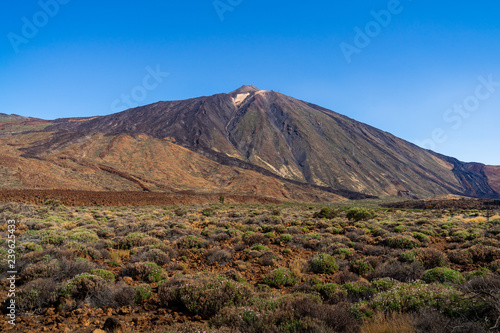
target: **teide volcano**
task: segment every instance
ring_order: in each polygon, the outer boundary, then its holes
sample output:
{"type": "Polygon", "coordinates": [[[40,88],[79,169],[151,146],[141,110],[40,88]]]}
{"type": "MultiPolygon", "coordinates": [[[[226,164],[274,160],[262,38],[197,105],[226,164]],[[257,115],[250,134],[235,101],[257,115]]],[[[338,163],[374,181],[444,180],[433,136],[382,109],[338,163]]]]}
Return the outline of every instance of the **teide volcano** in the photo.
{"type": "Polygon", "coordinates": [[[179,101],[161,102],[102,117],[63,119],[47,122],[44,128],[25,126],[24,130],[9,134],[3,129],[2,146],[10,147],[2,152],[3,160],[11,163],[1,162],[3,182],[11,188],[39,187],[108,190],[137,188],[168,191],[189,190],[260,194],[300,200],[333,198],[334,194],[352,198],[393,195],[416,197],[426,197],[444,194],[451,194],[487,198],[500,197],[500,168],[474,163],[465,163],[418,147],[397,137],[324,108],[272,91],[260,90],[253,86],[244,86],[228,94],[222,94],[179,101]],[[11,172],[18,163],[40,164],[41,178],[47,178],[45,182],[28,181],[23,169],[11,172]]]}

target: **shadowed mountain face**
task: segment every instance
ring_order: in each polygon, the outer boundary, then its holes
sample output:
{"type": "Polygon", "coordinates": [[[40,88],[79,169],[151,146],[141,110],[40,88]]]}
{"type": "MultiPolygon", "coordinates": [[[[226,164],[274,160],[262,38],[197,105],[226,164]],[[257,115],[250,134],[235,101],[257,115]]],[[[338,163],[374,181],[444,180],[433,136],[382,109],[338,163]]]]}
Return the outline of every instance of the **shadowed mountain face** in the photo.
{"type": "MultiPolygon", "coordinates": [[[[443,194],[453,194],[489,198],[498,197],[500,172],[499,168],[470,163],[466,163],[422,149],[390,134],[318,106],[292,98],[276,92],[260,90],[253,86],[244,86],[230,93],[179,101],[161,102],[101,117],[55,120],[41,131],[47,135],[42,140],[33,140],[17,150],[22,152],[22,158],[50,160],[64,151],[66,155],[76,155],[70,151],[100,135],[109,139],[126,135],[136,138],[144,136],[161,142],[183,147],[219,165],[245,170],[289,184],[296,186],[306,183],[319,191],[329,190],[341,195],[351,197],[357,192],[375,196],[390,195],[427,197],[443,194]]],[[[175,187],[171,180],[159,178],[156,182],[168,187],[175,187]]],[[[102,164],[102,152],[87,162],[102,164]]],[[[113,165],[121,172],[128,172],[124,166],[113,165]]]]}

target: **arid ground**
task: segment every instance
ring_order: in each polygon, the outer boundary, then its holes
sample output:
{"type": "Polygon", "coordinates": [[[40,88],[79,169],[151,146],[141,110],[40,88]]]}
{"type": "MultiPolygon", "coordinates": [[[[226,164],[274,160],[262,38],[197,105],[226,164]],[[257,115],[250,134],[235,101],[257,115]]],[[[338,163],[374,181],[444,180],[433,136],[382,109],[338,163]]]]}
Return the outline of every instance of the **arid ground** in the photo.
{"type": "Polygon", "coordinates": [[[66,206],[55,200],[49,200],[40,205],[13,203],[0,204],[0,258],[4,317],[0,323],[0,331],[29,332],[277,332],[484,332],[498,330],[500,314],[500,216],[498,212],[474,209],[417,209],[383,208],[371,202],[351,202],[328,206],[316,204],[250,204],[222,203],[220,197],[214,197],[210,203],[145,206],[66,206]],[[16,327],[7,322],[8,286],[8,220],[15,220],[16,258],[16,327]]]}

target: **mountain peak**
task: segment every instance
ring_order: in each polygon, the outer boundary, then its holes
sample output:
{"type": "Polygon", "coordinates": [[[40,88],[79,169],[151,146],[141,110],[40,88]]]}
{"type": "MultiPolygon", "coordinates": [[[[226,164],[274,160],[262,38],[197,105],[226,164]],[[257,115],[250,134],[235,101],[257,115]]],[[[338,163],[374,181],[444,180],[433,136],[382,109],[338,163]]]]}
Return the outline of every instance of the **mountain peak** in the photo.
{"type": "Polygon", "coordinates": [[[259,91],[259,89],[252,85],[243,85],[238,89],[230,93],[231,95],[236,94],[240,94],[253,93],[259,91]]]}

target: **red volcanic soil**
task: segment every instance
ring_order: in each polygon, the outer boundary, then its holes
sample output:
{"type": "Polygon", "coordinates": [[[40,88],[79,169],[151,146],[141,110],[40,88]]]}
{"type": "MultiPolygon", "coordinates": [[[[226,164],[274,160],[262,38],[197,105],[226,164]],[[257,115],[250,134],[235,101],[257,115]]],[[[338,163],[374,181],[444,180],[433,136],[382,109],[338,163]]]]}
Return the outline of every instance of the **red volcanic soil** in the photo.
{"type": "Polygon", "coordinates": [[[218,203],[221,196],[223,196],[226,203],[262,203],[277,204],[281,203],[278,199],[255,196],[248,196],[217,193],[219,194],[205,194],[184,192],[172,194],[157,192],[103,192],[83,191],[61,190],[0,190],[0,202],[19,202],[39,205],[43,205],[48,200],[59,200],[63,205],[70,206],[112,206],[157,205],[187,204],[198,203],[218,203]]]}

